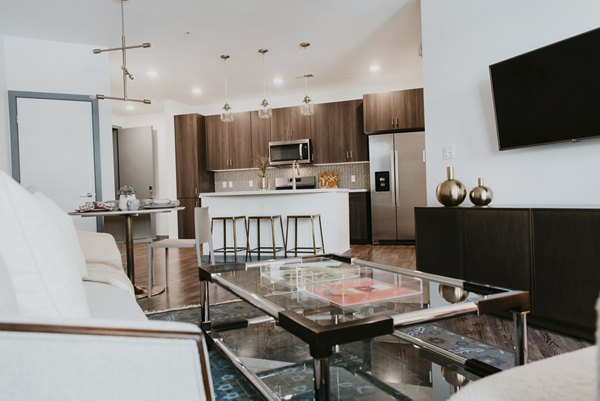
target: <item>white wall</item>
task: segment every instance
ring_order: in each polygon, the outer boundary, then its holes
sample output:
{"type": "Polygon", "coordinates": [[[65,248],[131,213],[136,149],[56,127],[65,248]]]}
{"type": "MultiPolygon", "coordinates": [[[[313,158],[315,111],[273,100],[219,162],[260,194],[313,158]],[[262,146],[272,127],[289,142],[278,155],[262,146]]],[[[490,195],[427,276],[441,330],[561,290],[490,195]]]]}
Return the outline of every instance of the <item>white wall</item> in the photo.
{"type": "Polygon", "coordinates": [[[445,178],[445,165],[455,165],[455,178],[462,181],[468,189],[475,186],[477,177],[482,176],[493,190],[495,196],[492,205],[577,205],[597,203],[600,198],[600,185],[595,185],[600,167],[600,139],[571,144],[557,144],[498,152],[488,65],[598,27],[600,23],[600,3],[596,0],[452,0],[422,0],[422,14],[428,194],[428,205],[440,205],[435,199],[435,186],[445,178]],[[455,145],[455,160],[442,160],[442,146],[455,145]]]}
{"type": "MultiPolygon", "coordinates": [[[[93,55],[92,50],[96,46],[47,41],[9,36],[4,36],[4,51],[6,74],[0,74],[6,77],[6,89],[10,90],[85,95],[94,96],[99,93],[105,94],[110,93],[108,54],[93,55]]],[[[99,109],[100,129],[100,145],[102,172],[102,187],[103,193],[113,198],[114,188],[114,183],[112,143],[111,112],[110,103],[100,101],[99,109]]],[[[0,145],[6,143],[9,130],[4,131],[0,125],[0,145]]],[[[0,124],[2,123],[2,115],[0,111],[0,124]]]]}
{"type": "Polygon", "coordinates": [[[8,108],[6,81],[5,66],[5,54],[3,34],[0,30],[0,170],[10,173],[10,146],[9,131],[8,108]]]}

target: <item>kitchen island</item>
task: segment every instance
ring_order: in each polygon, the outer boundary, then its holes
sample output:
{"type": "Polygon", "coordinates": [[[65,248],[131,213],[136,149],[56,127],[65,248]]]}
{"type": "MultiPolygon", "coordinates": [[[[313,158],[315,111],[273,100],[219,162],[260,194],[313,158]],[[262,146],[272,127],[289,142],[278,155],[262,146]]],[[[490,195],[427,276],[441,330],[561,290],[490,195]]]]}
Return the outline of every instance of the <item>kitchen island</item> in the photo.
{"type": "MultiPolygon", "coordinates": [[[[286,227],[286,216],[292,215],[321,214],[325,253],[344,253],[350,249],[349,238],[349,189],[301,189],[297,190],[268,190],[204,193],[200,195],[202,206],[208,206],[210,217],[223,216],[238,216],[281,215],[283,220],[283,230],[285,235],[286,227]]],[[[298,223],[298,246],[312,246],[312,234],[309,220],[298,223]]],[[[213,232],[214,247],[220,249],[223,245],[223,237],[222,224],[215,222],[213,232]]],[[[261,228],[261,236],[262,246],[270,246],[271,234],[271,226],[263,221],[261,228]]],[[[245,246],[246,235],[240,223],[237,230],[238,246],[245,246]]],[[[256,224],[254,220],[250,229],[250,248],[256,248],[256,224]]],[[[289,248],[293,246],[294,238],[293,222],[290,222],[289,233],[289,248]]],[[[275,232],[277,243],[282,245],[281,230],[277,222],[275,232]]],[[[230,222],[227,228],[228,234],[228,247],[232,245],[230,222]]],[[[317,241],[317,247],[321,246],[317,224],[315,230],[317,241]]]]}

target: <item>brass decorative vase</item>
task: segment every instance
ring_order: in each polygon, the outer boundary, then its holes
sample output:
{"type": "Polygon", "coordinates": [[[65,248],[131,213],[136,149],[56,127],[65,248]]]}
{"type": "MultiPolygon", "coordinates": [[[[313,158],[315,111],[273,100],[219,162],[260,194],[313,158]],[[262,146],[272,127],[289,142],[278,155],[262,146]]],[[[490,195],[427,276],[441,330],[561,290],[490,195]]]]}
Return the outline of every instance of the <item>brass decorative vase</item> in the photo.
{"type": "Polygon", "coordinates": [[[459,181],[454,179],[453,166],[447,166],[447,180],[444,181],[438,184],[436,188],[436,197],[439,202],[445,206],[459,206],[464,200],[467,193],[465,186],[459,181]]]}
{"type": "Polygon", "coordinates": [[[483,184],[483,178],[479,177],[478,180],[478,185],[471,190],[469,194],[470,201],[476,206],[486,206],[491,203],[493,197],[493,193],[491,189],[483,184]]]}

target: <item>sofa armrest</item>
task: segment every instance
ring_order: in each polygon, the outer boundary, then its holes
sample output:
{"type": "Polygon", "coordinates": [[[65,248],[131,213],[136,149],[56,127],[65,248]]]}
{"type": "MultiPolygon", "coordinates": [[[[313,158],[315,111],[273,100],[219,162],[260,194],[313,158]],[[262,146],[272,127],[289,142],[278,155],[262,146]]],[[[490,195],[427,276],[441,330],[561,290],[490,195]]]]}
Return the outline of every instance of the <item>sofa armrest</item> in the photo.
{"type": "Polygon", "coordinates": [[[105,233],[88,232],[84,231],[77,231],[80,244],[85,260],[87,264],[103,264],[112,267],[116,269],[123,270],[122,261],[122,256],[112,235],[105,233]]]}
{"type": "Polygon", "coordinates": [[[32,321],[20,319],[2,319],[0,323],[0,352],[3,362],[0,366],[0,399],[21,400],[123,400],[142,399],[146,401],[171,399],[184,400],[213,400],[212,385],[206,347],[202,333],[196,326],[170,322],[142,321],[82,320],[58,321],[49,319],[32,321]]]}

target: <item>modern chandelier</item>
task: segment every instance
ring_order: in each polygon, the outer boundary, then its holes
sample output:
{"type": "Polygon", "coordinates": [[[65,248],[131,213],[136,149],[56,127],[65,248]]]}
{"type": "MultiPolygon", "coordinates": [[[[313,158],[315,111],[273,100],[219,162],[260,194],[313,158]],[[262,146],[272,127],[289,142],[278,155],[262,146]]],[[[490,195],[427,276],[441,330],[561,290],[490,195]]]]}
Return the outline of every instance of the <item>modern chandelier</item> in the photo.
{"type": "Polygon", "coordinates": [[[225,123],[234,122],[234,115],[228,103],[228,88],[227,69],[226,65],[227,61],[230,57],[229,55],[220,55],[221,59],[223,59],[225,80],[225,103],[223,107],[223,112],[220,116],[221,121],[225,123]]]}
{"type": "Polygon", "coordinates": [[[151,104],[151,100],[147,99],[136,99],[128,98],[127,91],[127,80],[129,79],[134,80],[134,76],[128,70],[126,62],[126,51],[130,49],[141,48],[147,48],[151,47],[151,43],[143,43],[139,45],[128,46],[126,45],[124,11],[124,2],[128,0],[121,0],[121,17],[122,39],[121,47],[102,49],[93,49],[93,54],[99,54],[104,52],[117,51],[122,51],[122,64],[121,68],[123,76],[123,97],[115,97],[98,94],[96,96],[97,99],[104,99],[117,100],[129,102],[137,102],[147,104],[151,104]]]}
{"type": "Polygon", "coordinates": [[[258,112],[259,118],[263,119],[267,119],[271,118],[272,114],[272,110],[266,97],[266,86],[265,63],[265,55],[268,51],[268,49],[259,49],[258,51],[262,56],[262,63],[263,85],[263,99],[261,103],[260,102],[260,107],[258,112]]]}
{"type": "Polygon", "coordinates": [[[311,44],[307,42],[303,42],[299,44],[303,49],[305,69],[305,75],[304,73],[305,83],[305,95],[302,101],[300,108],[302,115],[306,116],[310,116],[314,114],[314,106],[308,94],[308,78],[313,76],[312,74],[308,74],[308,70],[306,60],[306,50],[311,44]]]}

